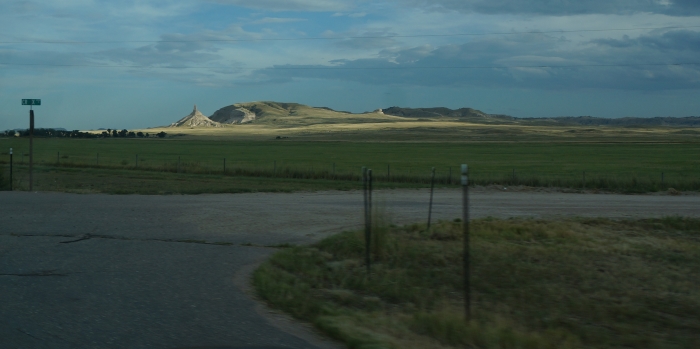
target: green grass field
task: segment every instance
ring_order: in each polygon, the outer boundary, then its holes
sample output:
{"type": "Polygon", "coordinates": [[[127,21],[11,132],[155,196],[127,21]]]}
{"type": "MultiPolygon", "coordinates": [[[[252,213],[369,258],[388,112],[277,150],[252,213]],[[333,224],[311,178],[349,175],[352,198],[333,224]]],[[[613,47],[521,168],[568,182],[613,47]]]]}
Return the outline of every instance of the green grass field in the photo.
{"type": "Polygon", "coordinates": [[[471,223],[471,266],[472,320],[464,321],[463,273],[462,262],[463,238],[461,222],[441,222],[426,230],[424,225],[393,226],[379,224],[373,229],[372,272],[367,276],[364,259],[365,244],[362,232],[347,232],[333,236],[311,246],[293,247],[276,253],[254,273],[253,282],[259,295],[272,306],[312,323],[329,335],[346,343],[351,348],[399,348],[403,349],[448,348],[513,349],[635,348],[640,349],[679,348],[700,348],[700,293],[696,285],[700,276],[700,221],[685,217],[640,220],[580,219],[554,220],[516,219],[481,219],[471,223]]]}
{"type": "MultiPolygon", "coordinates": [[[[357,180],[362,166],[372,168],[377,182],[411,183],[415,186],[427,186],[431,168],[435,166],[438,183],[442,185],[457,183],[460,163],[469,163],[471,182],[477,184],[525,185],[543,187],[583,188],[627,192],[648,192],[674,188],[678,190],[700,190],[700,143],[660,144],[630,143],[613,144],[531,143],[395,143],[369,142],[306,142],[285,140],[241,141],[194,139],[176,139],[76,139],[40,138],[35,140],[35,164],[47,174],[52,170],[83,169],[84,175],[94,177],[97,169],[101,177],[110,174],[117,177],[134,170],[141,172],[178,172],[191,175],[189,179],[194,181],[197,175],[223,175],[224,159],[228,176],[286,178],[311,181],[304,187],[311,188],[317,182],[322,189],[334,188],[333,184],[322,184],[314,180],[325,180],[335,183],[338,188],[348,187],[343,181],[357,180]]],[[[14,147],[15,181],[27,183],[26,166],[28,162],[28,138],[0,138],[0,162],[7,173],[8,149],[14,147]]],[[[128,181],[123,181],[123,192],[141,192],[129,189],[128,181]]],[[[175,188],[164,192],[178,192],[175,188]]],[[[216,192],[215,186],[208,192],[216,192]]]]}

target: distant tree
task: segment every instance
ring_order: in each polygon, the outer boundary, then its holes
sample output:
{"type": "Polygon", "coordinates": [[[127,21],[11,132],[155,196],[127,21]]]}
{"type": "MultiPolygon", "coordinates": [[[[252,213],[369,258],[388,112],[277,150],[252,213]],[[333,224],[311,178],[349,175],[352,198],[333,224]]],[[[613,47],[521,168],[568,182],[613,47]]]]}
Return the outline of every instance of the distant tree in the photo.
{"type": "Polygon", "coordinates": [[[127,137],[128,133],[128,130],[124,129],[119,132],[119,137],[123,137],[123,138],[127,137]]]}
{"type": "Polygon", "coordinates": [[[103,138],[106,138],[110,136],[110,133],[105,131],[104,130],[101,134],[102,139],[103,138]]]}
{"type": "Polygon", "coordinates": [[[144,137],[144,133],[142,132],[137,132],[136,136],[140,138],[143,138],[144,137]]]}
{"type": "Polygon", "coordinates": [[[107,133],[111,135],[112,131],[112,130],[108,128],[107,131],[107,133]]]}
{"type": "Polygon", "coordinates": [[[134,138],[136,137],[136,133],[132,131],[128,132],[127,136],[130,138],[134,138]]]}
{"type": "Polygon", "coordinates": [[[112,137],[118,137],[118,132],[117,130],[113,130],[111,131],[112,137]]]}
{"type": "Polygon", "coordinates": [[[161,131],[162,132],[160,132],[156,135],[160,138],[164,138],[166,135],[166,133],[161,131]]]}
{"type": "Polygon", "coordinates": [[[149,138],[150,136],[149,132],[148,134],[147,132],[145,135],[146,138],[149,138]]]}

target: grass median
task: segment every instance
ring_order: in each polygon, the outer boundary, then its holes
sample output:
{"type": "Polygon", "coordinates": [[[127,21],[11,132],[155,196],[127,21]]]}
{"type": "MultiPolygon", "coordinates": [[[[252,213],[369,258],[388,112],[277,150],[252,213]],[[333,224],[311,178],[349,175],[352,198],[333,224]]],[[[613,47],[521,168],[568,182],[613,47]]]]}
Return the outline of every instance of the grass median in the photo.
{"type": "Polygon", "coordinates": [[[700,219],[672,218],[636,220],[585,219],[547,220],[523,219],[482,219],[471,222],[473,321],[465,322],[463,314],[462,241],[461,222],[440,222],[427,231],[424,225],[393,226],[379,224],[374,230],[372,274],[367,276],[364,261],[364,238],[362,232],[344,232],[310,246],[288,248],[277,253],[254,273],[253,282],[259,296],[272,306],[314,324],[322,331],[354,348],[700,348],[700,291],[696,285],[700,277],[700,219]]]}

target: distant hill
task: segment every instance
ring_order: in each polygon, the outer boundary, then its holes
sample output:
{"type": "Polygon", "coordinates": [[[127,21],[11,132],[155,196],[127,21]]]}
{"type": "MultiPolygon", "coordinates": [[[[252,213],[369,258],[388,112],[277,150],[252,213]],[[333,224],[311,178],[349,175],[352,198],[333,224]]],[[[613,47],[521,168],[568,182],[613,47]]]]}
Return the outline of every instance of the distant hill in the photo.
{"type": "Polygon", "coordinates": [[[689,127],[700,127],[700,117],[693,116],[685,117],[658,117],[644,118],[634,117],[612,118],[602,118],[587,116],[581,116],[577,117],[565,117],[543,118],[520,118],[524,122],[537,123],[541,124],[543,123],[567,125],[588,126],[666,126],[689,127]]]}
{"type": "Polygon", "coordinates": [[[213,113],[210,120],[224,124],[244,124],[248,123],[284,125],[294,126],[320,124],[375,122],[386,122],[406,120],[402,118],[375,112],[355,114],[343,111],[336,111],[327,107],[313,107],[296,103],[288,103],[268,101],[257,101],[259,102],[237,103],[222,108],[213,113]]]}
{"type": "Polygon", "coordinates": [[[423,108],[403,108],[396,106],[380,110],[385,114],[404,117],[417,118],[448,117],[466,118],[469,117],[490,117],[490,115],[475,109],[469,108],[462,108],[454,110],[445,107],[423,108]]]}
{"type": "Polygon", "coordinates": [[[490,124],[497,123],[512,123],[518,120],[514,117],[505,115],[488,114],[476,109],[468,108],[461,108],[455,110],[443,107],[423,108],[404,108],[396,106],[384,109],[377,110],[387,115],[409,118],[428,119],[434,119],[439,118],[478,123],[486,123],[490,124]]]}
{"type": "Polygon", "coordinates": [[[479,121],[491,123],[495,122],[539,125],[584,126],[665,126],[690,127],[700,127],[700,117],[693,116],[685,117],[663,117],[641,118],[635,117],[613,118],[602,118],[587,116],[570,117],[570,116],[542,118],[516,118],[511,116],[505,115],[488,114],[481,111],[470,108],[451,109],[442,107],[430,108],[412,108],[390,107],[392,108],[380,109],[383,113],[390,115],[414,118],[449,118],[472,122],[479,122],[479,121]]]}
{"type": "Polygon", "coordinates": [[[386,122],[425,121],[435,120],[465,122],[478,124],[505,125],[569,126],[602,126],[625,127],[665,126],[688,127],[700,127],[700,117],[683,117],[679,118],[669,117],[639,118],[630,117],[620,118],[599,118],[590,116],[538,118],[518,118],[506,115],[490,114],[471,108],[452,109],[443,107],[423,108],[405,108],[396,106],[363,113],[352,113],[344,111],[337,111],[327,107],[313,107],[296,103],[287,103],[268,101],[256,101],[258,102],[236,103],[219,109],[208,118],[195,108],[189,115],[172,124],[171,127],[207,128],[212,127],[226,127],[232,125],[253,123],[257,124],[295,127],[322,124],[388,123],[386,122]]]}

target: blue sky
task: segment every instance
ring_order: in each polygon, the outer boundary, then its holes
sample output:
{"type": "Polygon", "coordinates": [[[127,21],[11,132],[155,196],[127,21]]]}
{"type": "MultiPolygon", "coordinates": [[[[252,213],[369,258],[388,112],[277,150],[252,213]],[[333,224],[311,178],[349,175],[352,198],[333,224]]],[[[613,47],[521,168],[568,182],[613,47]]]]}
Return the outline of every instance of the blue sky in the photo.
{"type": "Polygon", "coordinates": [[[27,108],[20,105],[21,98],[41,98],[43,105],[37,108],[37,126],[77,129],[106,128],[138,128],[168,124],[188,114],[195,102],[206,116],[231,103],[259,100],[294,102],[359,112],[397,105],[408,107],[472,107],[486,112],[525,117],[588,115],[606,117],[700,116],[700,3],[696,0],[379,0],[375,1],[305,0],[119,0],[64,0],[58,1],[4,0],[0,6],[0,129],[27,127],[27,108]]]}

